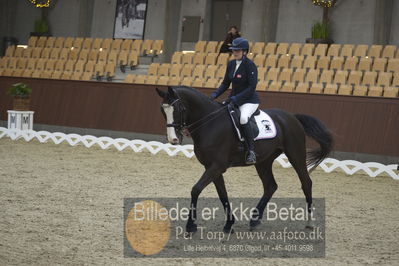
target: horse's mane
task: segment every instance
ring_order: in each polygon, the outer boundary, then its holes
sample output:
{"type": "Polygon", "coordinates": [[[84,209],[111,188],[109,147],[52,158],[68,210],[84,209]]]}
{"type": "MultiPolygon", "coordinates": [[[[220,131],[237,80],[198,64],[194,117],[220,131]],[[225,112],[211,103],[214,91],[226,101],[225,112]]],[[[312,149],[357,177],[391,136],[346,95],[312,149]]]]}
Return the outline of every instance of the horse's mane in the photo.
{"type": "Polygon", "coordinates": [[[221,104],[212,100],[207,96],[198,90],[194,88],[186,86],[174,86],[173,89],[179,93],[180,91],[184,93],[186,92],[190,94],[190,93],[193,94],[198,97],[207,102],[215,105],[216,103],[218,106],[221,104]]]}

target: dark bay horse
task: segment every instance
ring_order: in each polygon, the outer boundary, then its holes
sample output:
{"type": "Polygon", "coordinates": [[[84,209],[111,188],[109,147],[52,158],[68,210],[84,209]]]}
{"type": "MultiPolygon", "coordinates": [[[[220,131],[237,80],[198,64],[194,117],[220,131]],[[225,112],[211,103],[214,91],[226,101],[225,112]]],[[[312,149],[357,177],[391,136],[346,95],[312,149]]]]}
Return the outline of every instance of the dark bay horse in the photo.
{"type": "MultiPolygon", "coordinates": [[[[227,109],[220,103],[213,101],[197,90],[187,87],[169,87],[167,92],[156,89],[162,99],[161,110],[167,120],[167,137],[169,142],[176,145],[181,143],[184,134],[188,131],[194,141],[194,153],[201,164],[205,166],[205,171],[197,183],[191,189],[191,208],[186,227],[187,232],[194,232],[198,229],[195,221],[197,217],[196,207],[198,198],[203,189],[213,181],[227,217],[223,232],[231,232],[235,217],[231,213],[230,205],[224,181],[223,174],[230,166],[245,166],[245,153],[235,131],[227,109]]],[[[310,171],[314,169],[331,152],[333,140],[329,130],[316,118],[306,115],[293,114],[277,109],[264,110],[275,122],[277,133],[276,137],[271,139],[259,140],[255,142],[255,151],[257,155],[257,162],[255,166],[264,188],[264,193],[256,207],[258,211],[252,214],[250,225],[251,230],[260,224],[265,207],[278,187],[272,172],[272,163],[283,151],[298,175],[305,195],[309,214],[312,208],[312,182],[309,175],[308,167],[312,167],[310,171]],[[318,142],[320,147],[307,153],[305,143],[306,135],[318,142]]]]}

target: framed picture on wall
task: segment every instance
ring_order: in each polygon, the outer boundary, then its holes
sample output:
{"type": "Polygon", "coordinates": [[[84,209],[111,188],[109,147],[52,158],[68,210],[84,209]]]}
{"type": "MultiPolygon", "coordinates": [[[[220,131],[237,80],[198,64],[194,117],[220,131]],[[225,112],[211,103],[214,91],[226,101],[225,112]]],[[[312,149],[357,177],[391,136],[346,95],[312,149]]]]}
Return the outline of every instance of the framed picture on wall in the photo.
{"type": "Polygon", "coordinates": [[[114,28],[114,38],[133,39],[143,39],[144,35],[145,22],[146,16],[147,4],[147,0],[117,0],[114,28]]]}

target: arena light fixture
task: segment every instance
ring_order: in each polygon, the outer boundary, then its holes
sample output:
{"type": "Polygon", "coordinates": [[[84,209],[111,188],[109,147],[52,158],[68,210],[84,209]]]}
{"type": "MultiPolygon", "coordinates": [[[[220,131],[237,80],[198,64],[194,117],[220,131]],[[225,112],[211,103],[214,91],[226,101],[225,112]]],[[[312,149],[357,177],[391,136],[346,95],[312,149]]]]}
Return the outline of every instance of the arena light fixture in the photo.
{"type": "Polygon", "coordinates": [[[28,0],[34,5],[36,6],[34,7],[41,8],[48,8],[50,6],[51,0],[28,0]]]}

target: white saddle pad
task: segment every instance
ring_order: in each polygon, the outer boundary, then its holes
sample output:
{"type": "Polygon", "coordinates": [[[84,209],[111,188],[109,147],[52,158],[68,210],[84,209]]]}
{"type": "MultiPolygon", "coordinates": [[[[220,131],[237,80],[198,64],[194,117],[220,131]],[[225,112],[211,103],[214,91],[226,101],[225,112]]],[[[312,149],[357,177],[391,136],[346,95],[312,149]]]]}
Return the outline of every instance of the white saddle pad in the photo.
{"type": "MultiPolygon", "coordinates": [[[[259,135],[255,136],[254,140],[267,139],[273,138],[275,137],[277,133],[276,128],[274,122],[268,114],[261,110],[259,110],[261,114],[254,116],[259,131],[259,135]]],[[[240,140],[243,141],[244,139],[241,135],[240,131],[235,123],[234,119],[232,119],[234,125],[240,140]]]]}

